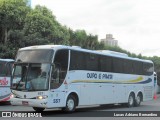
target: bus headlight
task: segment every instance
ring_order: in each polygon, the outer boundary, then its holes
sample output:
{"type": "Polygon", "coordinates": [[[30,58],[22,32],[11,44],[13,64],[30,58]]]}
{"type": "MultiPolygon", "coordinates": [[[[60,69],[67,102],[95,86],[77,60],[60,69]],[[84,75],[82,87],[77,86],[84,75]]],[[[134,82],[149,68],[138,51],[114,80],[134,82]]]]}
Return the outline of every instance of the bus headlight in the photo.
{"type": "Polygon", "coordinates": [[[39,100],[48,98],[48,96],[46,95],[42,96],[37,96],[37,100],[38,98],[39,100]]]}
{"type": "Polygon", "coordinates": [[[10,96],[10,99],[15,97],[12,93],[10,96]]]}

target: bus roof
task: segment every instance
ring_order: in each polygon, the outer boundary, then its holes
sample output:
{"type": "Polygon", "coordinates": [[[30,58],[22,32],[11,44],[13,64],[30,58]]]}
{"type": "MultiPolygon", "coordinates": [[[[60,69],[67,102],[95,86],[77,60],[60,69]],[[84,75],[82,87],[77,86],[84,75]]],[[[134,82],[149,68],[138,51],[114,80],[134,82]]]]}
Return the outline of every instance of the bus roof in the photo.
{"type": "Polygon", "coordinates": [[[36,46],[32,46],[21,48],[20,47],[19,51],[23,50],[27,50],[40,49],[52,49],[56,50],[63,49],[67,49],[79,51],[93,53],[101,55],[105,55],[113,57],[117,57],[120,58],[133,60],[137,61],[141,61],[145,62],[154,63],[150,60],[141,59],[137,58],[129,57],[127,54],[113,51],[107,50],[94,50],[84,49],[78,46],[74,46],[58,45],[38,45],[36,46]]]}
{"type": "Polygon", "coordinates": [[[14,62],[14,60],[12,59],[0,59],[0,61],[9,62],[14,62]]]}

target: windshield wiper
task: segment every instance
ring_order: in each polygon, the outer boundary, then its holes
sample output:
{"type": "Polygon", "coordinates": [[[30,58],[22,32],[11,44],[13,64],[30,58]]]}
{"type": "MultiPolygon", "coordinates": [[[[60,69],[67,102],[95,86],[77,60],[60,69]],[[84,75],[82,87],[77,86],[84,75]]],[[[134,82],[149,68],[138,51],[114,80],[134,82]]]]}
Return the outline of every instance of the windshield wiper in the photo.
{"type": "Polygon", "coordinates": [[[31,80],[30,83],[32,89],[29,89],[34,91],[35,89],[33,84],[31,80]]]}
{"type": "Polygon", "coordinates": [[[22,81],[22,79],[17,83],[16,88],[17,89],[22,81]]]}

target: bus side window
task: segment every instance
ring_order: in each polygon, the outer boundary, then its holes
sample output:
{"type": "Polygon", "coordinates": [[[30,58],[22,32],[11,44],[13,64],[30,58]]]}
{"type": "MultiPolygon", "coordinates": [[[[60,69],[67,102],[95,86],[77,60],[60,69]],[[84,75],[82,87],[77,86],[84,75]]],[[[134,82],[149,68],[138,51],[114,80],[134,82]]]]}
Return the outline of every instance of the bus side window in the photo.
{"type": "Polygon", "coordinates": [[[53,68],[51,78],[51,89],[55,89],[59,87],[60,83],[60,76],[61,70],[60,69],[60,65],[56,64],[55,65],[53,68]]]}
{"type": "Polygon", "coordinates": [[[60,83],[60,69],[59,65],[55,65],[55,67],[52,74],[52,78],[55,84],[56,83],[60,83]]]}

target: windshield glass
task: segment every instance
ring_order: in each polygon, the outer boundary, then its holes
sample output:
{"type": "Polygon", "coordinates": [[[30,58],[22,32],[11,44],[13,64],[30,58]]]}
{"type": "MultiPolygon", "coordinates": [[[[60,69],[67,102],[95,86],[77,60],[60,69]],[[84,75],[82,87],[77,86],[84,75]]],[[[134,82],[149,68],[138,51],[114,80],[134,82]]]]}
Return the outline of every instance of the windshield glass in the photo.
{"type": "Polygon", "coordinates": [[[16,90],[20,90],[35,91],[44,90],[48,90],[49,82],[48,83],[49,78],[50,64],[42,63],[32,63],[28,64],[22,63],[24,64],[15,64],[14,69],[13,77],[12,80],[12,84],[11,88],[16,90]]]}
{"type": "Polygon", "coordinates": [[[0,76],[5,76],[6,74],[6,70],[5,66],[6,62],[1,62],[0,60],[0,76]]]}
{"type": "Polygon", "coordinates": [[[11,72],[13,64],[13,62],[10,62],[0,61],[0,77],[10,77],[11,76],[11,72]]]}
{"type": "Polygon", "coordinates": [[[19,51],[17,55],[16,62],[25,62],[30,63],[28,62],[33,63],[37,63],[37,61],[40,63],[50,63],[52,61],[53,51],[54,50],[45,49],[41,50],[37,49],[38,50],[27,50],[19,51]]]}

